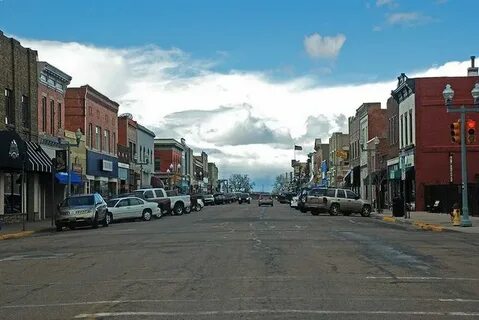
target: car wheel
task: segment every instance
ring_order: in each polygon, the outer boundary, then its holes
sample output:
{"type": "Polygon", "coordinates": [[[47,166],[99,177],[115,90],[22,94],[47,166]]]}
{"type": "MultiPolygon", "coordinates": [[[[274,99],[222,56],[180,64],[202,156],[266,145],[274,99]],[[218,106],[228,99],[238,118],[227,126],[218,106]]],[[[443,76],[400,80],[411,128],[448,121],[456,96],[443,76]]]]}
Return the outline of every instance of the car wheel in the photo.
{"type": "Polygon", "coordinates": [[[147,209],[146,209],[143,211],[142,218],[145,221],[150,221],[151,219],[152,214],[151,210],[147,209]]]}
{"type": "Polygon", "coordinates": [[[111,212],[108,212],[107,214],[108,224],[109,224],[113,223],[113,216],[111,212]]]}
{"type": "Polygon", "coordinates": [[[202,209],[201,205],[196,205],[195,207],[195,211],[199,212],[199,211],[203,210],[202,209]]]}
{"type": "Polygon", "coordinates": [[[340,208],[338,204],[333,204],[330,208],[330,215],[335,216],[337,216],[339,214],[340,210],[340,208]]]}
{"type": "Polygon", "coordinates": [[[108,227],[109,225],[109,223],[108,212],[105,213],[105,217],[102,221],[102,226],[104,227],[108,227]]]}
{"type": "Polygon", "coordinates": [[[92,222],[92,228],[94,229],[98,228],[99,224],[98,218],[98,214],[96,213],[94,218],[92,222]]]}
{"type": "Polygon", "coordinates": [[[62,231],[63,228],[62,225],[58,224],[56,226],[56,231],[58,232],[62,231]]]}
{"type": "Polygon", "coordinates": [[[182,215],[183,213],[183,204],[181,203],[176,203],[173,209],[174,214],[177,215],[182,215]]]}
{"type": "Polygon", "coordinates": [[[369,217],[371,213],[371,207],[369,205],[365,205],[364,207],[363,205],[363,208],[361,212],[361,216],[365,217],[369,217]]]}
{"type": "Polygon", "coordinates": [[[188,206],[184,208],[184,212],[187,214],[191,213],[191,208],[192,207],[188,206]]]}

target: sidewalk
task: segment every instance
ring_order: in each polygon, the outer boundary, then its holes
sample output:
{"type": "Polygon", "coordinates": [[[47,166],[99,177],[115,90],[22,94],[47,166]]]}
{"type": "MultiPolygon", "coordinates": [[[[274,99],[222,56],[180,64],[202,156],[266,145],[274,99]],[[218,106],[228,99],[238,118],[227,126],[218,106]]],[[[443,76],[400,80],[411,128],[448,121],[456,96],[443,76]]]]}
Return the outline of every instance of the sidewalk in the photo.
{"type": "Polygon", "coordinates": [[[22,231],[22,223],[8,224],[3,224],[3,222],[0,222],[0,240],[16,239],[26,237],[31,235],[34,233],[42,232],[51,231],[55,230],[55,226],[52,226],[50,220],[45,220],[43,221],[29,222],[25,222],[25,231],[22,231]]]}
{"type": "Polygon", "coordinates": [[[415,212],[411,212],[411,218],[407,219],[403,217],[393,217],[391,210],[384,210],[382,214],[372,213],[373,217],[387,222],[411,224],[421,229],[440,232],[441,231],[453,231],[465,233],[475,233],[479,234],[479,217],[469,217],[472,223],[472,227],[458,227],[452,225],[449,214],[441,213],[434,213],[419,211],[415,212]]]}

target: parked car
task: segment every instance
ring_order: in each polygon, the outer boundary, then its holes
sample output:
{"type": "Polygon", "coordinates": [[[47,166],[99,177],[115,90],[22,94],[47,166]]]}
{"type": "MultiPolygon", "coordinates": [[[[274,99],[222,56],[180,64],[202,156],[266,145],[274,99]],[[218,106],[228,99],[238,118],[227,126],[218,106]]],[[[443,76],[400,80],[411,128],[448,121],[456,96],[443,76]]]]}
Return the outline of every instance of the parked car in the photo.
{"type": "Polygon", "coordinates": [[[216,205],[221,204],[225,204],[225,195],[222,193],[217,193],[213,195],[215,200],[215,203],[216,205]]]}
{"type": "Polygon", "coordinates": [[[233,203],[235,200],[234,194],[232,193],[226,193],[225,195],[224,193],[225,199],[225,203],[233,203]]]}
{"type": "Polygon", "coordinates": [[[166,191],[162,188],[147,188],[143,189],[134,190],[134,194],[138,197],[150,202],[156,202],[162,211],[162,213],[170,213],[176,215],[180,215],[190,210],[191,210],[191,200],[189,195],[174,195],[168,196],[166,191]]]}
{"type": "Polygon", "coordinates": [[[352,213],[359,213],[364,217],[370,216],[372,207],[369,201],[360,199],[358,195],[349,189],[331,188],[317,188],[311,190],[308,194],[305,201],[305,206],[313,215],[317,215],[322,212],[329,212],[330,215],[337,215],[341,213],[344,215],[349,215],[352,213]]]}
{"type": "Polygon", "coordinates": [[[108,214],[109,223],[110,223],[116,220],[129,219],[141,218],[146,221],[151,221],[152,216],[161,217],[161,211],[156,202],[149,202],[137,197],[124,197],[120,198],[116,198],[112,199],[107,202],[108,214]]]}
{"type": "Polygon", "coordinates": [[[194,211],[201,211],[204,206],[204,200],[203,202],[204,195],[200,194],[190,195],[191,203],[191,210],[194,211]]]}
{"type": "Polygon", "coordinates": [[[273,200],[272,195],[268,194],[261,194],[259,197],[258,202],[258,206],[267,205],[273,206],[273,200]]]}
{"type": "Polygon", "coordinates": [[[296,209],[298,209],[298,201],[299,195],[294,195],[296,196],[293,196],[290,202],[290,207],[296,209]]]}
{"type": "Polygon", "coordinates": [[[209,195],[205,195],[203,200],[205,205],[214,205],[215,203],[215,199],[213,195],[211,194],[207,194],[209,195]]]}
{"type": "Polygon", "coordinates": [[[277,197],[278,201],[283,204],[290,203],[292,198],[296,195],[296,194],[292,192],[283,192],[285,193],[280,193],[277,197]]]}
{"type": "Polygon", "coordinates": [[[251,202],[251,198],[249,193],[240,193],[238,196],[238,203],[241,204],[245,202],[246,203],[250,204],[251,202]]]}
{"type": "Polygon", "coordinates": [[[56,230],[60,232],[65,225],[73,230],[76,226],[90,225],[96,229],[101,222],[103,227],[108,227],[109,220],[107,217],[107,205],[101,195],[94,193],[96,194],[79,195],[75,195],[65,198],[57,207],[57,214],[55,220],[56,230]]]}

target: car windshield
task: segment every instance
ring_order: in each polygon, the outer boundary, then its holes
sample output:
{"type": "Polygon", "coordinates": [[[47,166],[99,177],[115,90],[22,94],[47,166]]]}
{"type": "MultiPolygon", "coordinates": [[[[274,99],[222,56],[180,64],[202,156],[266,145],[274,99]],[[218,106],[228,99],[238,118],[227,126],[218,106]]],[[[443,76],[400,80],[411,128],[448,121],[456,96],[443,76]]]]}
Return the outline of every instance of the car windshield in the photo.
{"type": "Polygon", "coordinates": [[[67,198],[62,202],[61,206],[64,207],[84,206],[93,206],[94,204],[94,196],[90,195],[88,196],[78,196],[67,198]]]}
{"type": "Polygon", "coordinates": [[[107,202],[107,207],[114,207],[119,200],[120,199],[112,199],[107,202]]]}

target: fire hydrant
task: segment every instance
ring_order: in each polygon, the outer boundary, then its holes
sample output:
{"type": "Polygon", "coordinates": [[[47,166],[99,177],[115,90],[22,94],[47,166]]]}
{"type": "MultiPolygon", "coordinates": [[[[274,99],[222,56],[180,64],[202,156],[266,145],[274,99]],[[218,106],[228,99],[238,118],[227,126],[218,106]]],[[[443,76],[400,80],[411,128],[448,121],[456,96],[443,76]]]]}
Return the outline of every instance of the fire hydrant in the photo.
{"type": "Polygon", "coordinates": [[[461,213],[459,207],[458,203],[454,204],[452,213],[451,214],[451,221],[454,227],[455,226],[460,226],[461,224],[461,213]]]}

